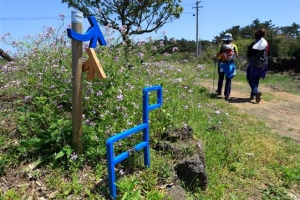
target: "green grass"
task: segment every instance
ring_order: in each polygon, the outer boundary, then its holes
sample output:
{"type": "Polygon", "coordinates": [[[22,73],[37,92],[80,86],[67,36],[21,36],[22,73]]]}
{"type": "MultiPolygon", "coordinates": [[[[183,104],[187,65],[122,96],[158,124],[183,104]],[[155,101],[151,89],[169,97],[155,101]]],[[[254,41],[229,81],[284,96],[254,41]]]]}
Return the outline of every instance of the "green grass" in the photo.
{"type": "MultiPolygon", "coordinates": [[[[292,75],[288,73],[277,74],[270,72],[268,72],[266,78],[260,80],[260,84],[263,86],[268,86],[278,91],[286,92],[294,94],[300,94],[300,83],[299,74],[298,76],[292,75]]],[[[234,78],[235,81],[238,81],[246,84],[247,82],[245,77],[246,75],[245,71],[238,71],[236,76],[234,78]]]]}
{"type": "MultiPolygon", "coordinates": [[[[300,82],[299,75],[292,74],[287,72],[285,73],[276,74],[272,72],[268,72],[266,78],[264,79],[260,79],[260,86],[264,86],[272,88],[274,91],[285,92],[298,95],[300,94],[300,82]]],[[[236,76],[233,79],[234,81],[245,84],[245,85],[236,85],[233,87],[240,89],[238,90],[243,90],[249,92],[250,88],[247,82],[246,77],[246,72],[242,70],[237,70],[236,76]]],[[[207,63],[207,69],[208,79],[210,78],[212,79],[214,75],[214,64],[210,63],[207,63]]],[[[263,93],[263,97],[265,101],[268,101],[274,99],[274,95],[271,93],[273,92],[263,93]]],[[[215,77],[216,77],[215,81],[215,85],[217,82],[217,78],[218,76],[216,72],[215,77]]]]}
{"type": "MultiPolygon", "coordinates": [[[[105,141],[111,136],[141,123],[142,89],[147,86],[162,85],[164,99],[162,108],[150,112],[150,128],[151,146],[160,139],[160,135],[168,128],[180,128],[187,125],[192,127],[196,138],[202,141],[204,146],[209,183],[206,191],[187,191],[190,199],[288,199],[287,191],[292,190],[300,194],[299,183],[300,155],[299,144],[271,133],[270,129],[263,122],[252,118],[226,103],[210,97],[210,91],[200,86],[202,79],[213,74],[213,67],[209,63],[204,68],[196,63],[156,62],[149,60],[142,65],[135,63],[134,68],[129,70],[123,67],[124,60],[113,62],[115,56],[122,58],[117,49],[111,52],[102,49],[99,57],[108,78],[103,80],[96,79],[91,82],[83,81],[83,134],[84,152],[81,156],[75,154],[71,141],[71,70],[69,66],[71,58],[70,52],[52,51],[45,49],[44,51],[8,65],[9,70],[19,66],[13,71],[1,71],[0,80],[1,91],[0,95],[1,107],[0,123],[2,122],[0,138],[0,176],[5,179],[18,174],[19,181],[9,189],[2,187],[0,191],[0,199],[19,199],[27,195],[26,191],[31,190],[25,183],[20,190],[16,185],[28,182],[27,174],[33,176],[34,180],[40,180],[50,191],[57,191],[56,198],[61,199],[106,199],[108,195],[105,141]],[[220,126],[220,130],[211,129],[215,125],[220,126]],[[62,54],[65,56],[60,60],[62,54]]],[[[165,185],[179,182],[173,177],[174,171],[172,165],[177,162],[168,155],[162,155],[151,148],[151,168],[144,169],[142,152],[138,152],[116,166],[117,170],[118,199],[163,199],[165,195],[165,185]]],[[[138,134],[119,143],[115,147],[117,151],[125,151],[141,140],[138,134]]],[[[280,79],[278,75],[271,75],[261,84],[271,84],[280,79]]],[[[238,73],[234,80],[245,82],[243,73],[238,73]]],[[[151,103],[155,102],[155,95],[151,93],[150,98],[151,103]]],[[[282,75],[283,83],[288,83],[288,77],[282,75]]]]}

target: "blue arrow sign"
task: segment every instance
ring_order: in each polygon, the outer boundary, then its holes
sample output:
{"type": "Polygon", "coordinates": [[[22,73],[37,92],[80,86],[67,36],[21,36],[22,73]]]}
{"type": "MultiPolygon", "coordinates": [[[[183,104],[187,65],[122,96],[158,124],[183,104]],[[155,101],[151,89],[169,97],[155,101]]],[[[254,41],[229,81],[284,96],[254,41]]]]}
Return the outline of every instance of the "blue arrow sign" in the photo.
{"type": "Polygon", "coordinates": [[[94,16],[89,16],[88,19],[91,25],[91,26],[87,31],[85,34],[80,34],[76,32],[69,28],[67,30],[67,36],[75,40],[82,41],[88,41],[90,40],[89,48],[95,48],[97,44],[97,40],[102,46],[108,45],[107,44],[103,36],[99,26],[94,16]]]}

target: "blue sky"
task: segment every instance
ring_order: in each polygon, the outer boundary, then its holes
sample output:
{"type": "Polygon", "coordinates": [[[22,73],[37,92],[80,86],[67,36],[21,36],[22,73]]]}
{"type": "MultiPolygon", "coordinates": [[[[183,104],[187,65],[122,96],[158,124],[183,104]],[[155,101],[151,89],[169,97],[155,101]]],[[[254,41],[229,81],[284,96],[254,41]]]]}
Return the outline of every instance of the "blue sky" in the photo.
{"type": "MultiPolygon", "coordinates": [[[[202,0],[198,6],[204,6],[199,9],[198,21],[199,35],[199,40],[207,40],[211,41],[213,37],[218,35],[223,31],[234,26],[239,25],[242,27],[249,25],[256,19],[262,22],[271,20],[275,26],[289,26],[294,22],[300,25],[300,0],[288,0],[284,1],[270,0],[232,0],[228,1],[214,0],[202,0]]],[[[0,37],[9,32],[14,40],[19,40],[28,35],[34,35],[42,32],[44,26],[53,26],[57,29],[61,23],[58,19],[59,14],[63,14],[66,16],[65,23],[71,24],[71,11],[75,9],[69,9],[67,4],[62,4],[60,0],[0,0],[0,37]]],[[[160,29],[155,35],[153,32],[152,37],[155,39],[160,37],[162,32],[165,31],[168,38],[174,38],[179,39],[184,38],[188,40],[196,40],[196,16],[192,16],[196,13],[196,0],[183,0],[184,11],[180,19],[176,20],[160,29]]],[[[87,30],[89,25],[87,19],[84,19],[84,24],[83,31],[87,30]]],[[[0,48],[7,50],[7,46],[0,42],[0,48]]],[[[147,36],[136,36],[136,38],[144,39],[147,36]]]]}

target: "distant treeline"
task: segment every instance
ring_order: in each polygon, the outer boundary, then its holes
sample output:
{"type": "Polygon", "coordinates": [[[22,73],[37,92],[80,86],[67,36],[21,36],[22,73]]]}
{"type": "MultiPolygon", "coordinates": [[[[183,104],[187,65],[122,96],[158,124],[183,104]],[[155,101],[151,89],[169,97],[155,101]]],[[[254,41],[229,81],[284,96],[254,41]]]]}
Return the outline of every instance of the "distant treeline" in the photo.
{"type": "MultiPolygon", "coordinates": [[[[267,32],[266,38],[269,43],[272,57],[297,57],[300,53],[300,24],[294,23],[289,26],[278,27],[273,24],[271,20],[262,23],[257,19],[249,25],[244,27],[238,26],[234,26],[220,33],[211,41],[201,40],[199,45],[199,51],[202,57],[212,57],[217,50],[222,41],[222,38],[225,33],[228,32],[232,33],[234,40],[233,42],[238,46],[240,52],[241,58],[245,57],[246,50],[248,45],[254,40],[254,32],[259,28],[265,28],[267,32]]],[[[163,40],[166,45],[169,46],[168,52],[172,53],[172,47],[176,46],[180,52],[189,52],[194,53],[196,50],[196,42],[193,40],[180,39],[176,39],[176,44],[174,44],[174,38],[168,39],[166,35],[163,40]]]]}

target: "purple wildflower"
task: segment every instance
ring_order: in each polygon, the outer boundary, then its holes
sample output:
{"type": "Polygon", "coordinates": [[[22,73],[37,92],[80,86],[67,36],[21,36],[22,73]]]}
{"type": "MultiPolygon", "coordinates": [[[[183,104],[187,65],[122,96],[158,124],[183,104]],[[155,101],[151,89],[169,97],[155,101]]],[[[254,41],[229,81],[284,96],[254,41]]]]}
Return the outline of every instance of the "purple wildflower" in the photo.
{"type": "Polygon", "coordinates": [[[120,93],[117,97],[118,102],[119,101],[122,101],[123,99],[123,95],[121,94],[120,93]]]}
{"type": "Polygon", "coordinates": [[[70,156],[71,161],[72,160],[76,160],[78,157],[78,156],[74,151],[70,156]]]}

